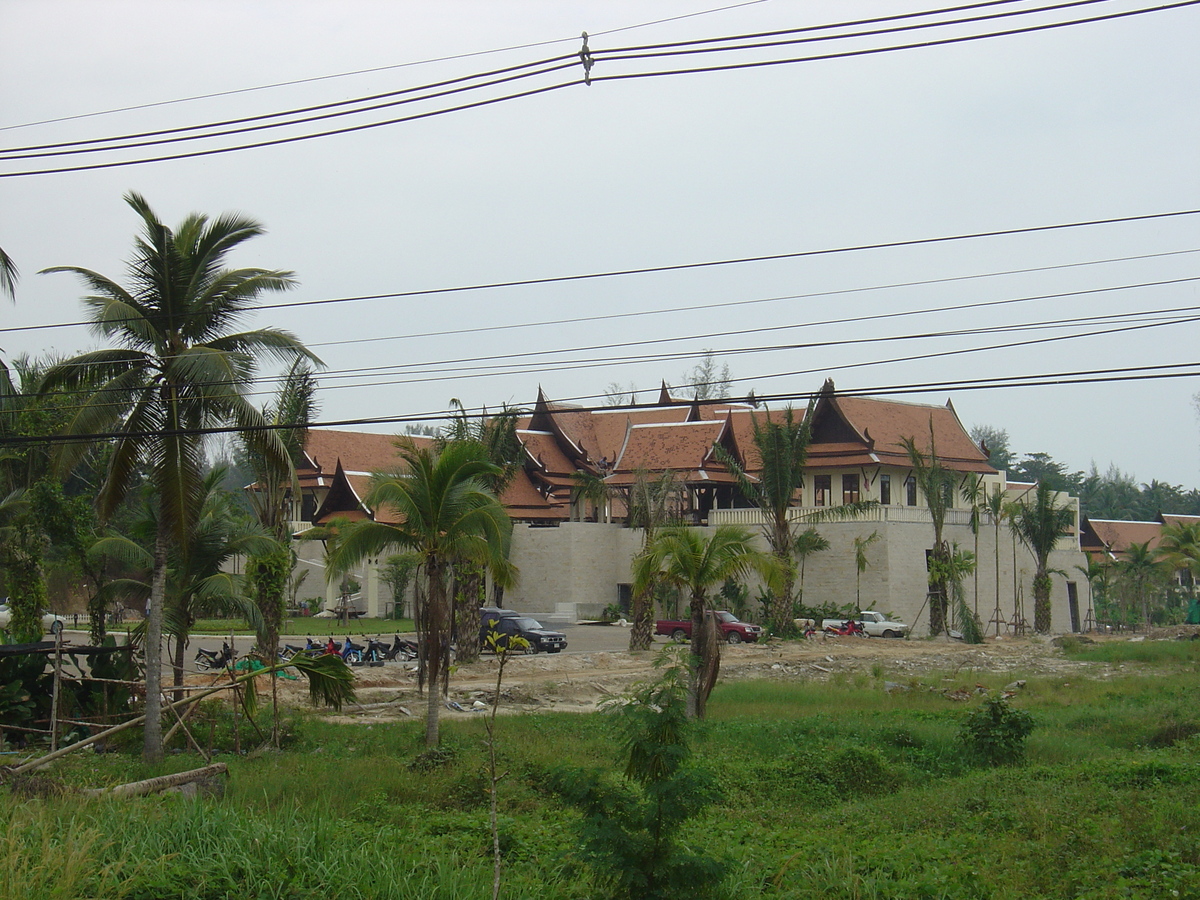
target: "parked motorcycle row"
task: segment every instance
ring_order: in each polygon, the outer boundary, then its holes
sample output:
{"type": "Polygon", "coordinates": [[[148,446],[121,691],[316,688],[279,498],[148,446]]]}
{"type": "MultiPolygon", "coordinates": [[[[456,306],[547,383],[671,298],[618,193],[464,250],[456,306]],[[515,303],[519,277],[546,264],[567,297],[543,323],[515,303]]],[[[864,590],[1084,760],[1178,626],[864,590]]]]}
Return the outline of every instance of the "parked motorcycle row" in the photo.
{"type": "MultiPolygon", "coordinates": [[[[415,642],[401,639],[397,634],[390,646],[384,641],[363,636],[364,644],[354,643],[348,635],[340,645],[331,636],[326,643],[306,639],[306,646],[287,644],[279,651],[279,659],[285,663],[298,656],[316,657],[324,655],[338,655],[351,666],[382,666],[387,662],[397,661],[401,662],[410,661],[417,658],[417,646],[415,642]]],[[[194,661],[198,669],[208,671],[227,668],[233,665],[236,657],[228,642],[223,642],[222,651],[199,648],[194,661]]]]}

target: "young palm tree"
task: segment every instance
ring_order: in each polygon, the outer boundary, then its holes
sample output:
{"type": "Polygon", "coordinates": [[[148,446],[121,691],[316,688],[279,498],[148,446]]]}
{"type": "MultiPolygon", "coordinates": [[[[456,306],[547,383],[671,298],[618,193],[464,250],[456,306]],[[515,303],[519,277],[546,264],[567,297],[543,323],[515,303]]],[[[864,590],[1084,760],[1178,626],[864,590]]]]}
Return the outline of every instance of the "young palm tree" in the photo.
{"type": "Polygon", "coordinates": [[[877,530],[865,537],[856,537],[853,542],[855,551],[856,579],[856,609],[861,615],[861,575],[868,568],[869,562],[867,556],[867,550],[881,538],[877,530]]]}
{"type": "Polygon", "coordinates": [[[756,571],[771,585],[776,586],[781,573],[778,558],[754,549],[752,533],[738,526],[721,525],[707,537],[700,529],[678,526],[665,528],[658,532],[652,544],[634,560],[634,592],[656,579],[680,588],[689,595],[692,626],[690,679],[687,714],[693,718],[703,718],[707,698],[715,681],[719,666],[720,642],[707,608],[709,593],[731,578],[737,579],[756,571]]]}
{"type": "MultiPolygon", "coordinates": [[[[986,493],[984,489],[983,476],[968,475],[959,488],[963,500],[969,504],[970,519],[969,523],[974,539],[974,556],[977,561],[979,554],[979,538],[983,515],[986,510],[986,493]]],[[[973,609],[975,619],[979,618],[979,573],[977,565],[974,570],[973,609]]]]}
{"type": "MultiPolygon", "coordinates": [[[[286,464],[286,448],[246,397],[261,357],[271,357],[288,364],[301,357],[320,363],[291,333],[269,328],[237,333],[233,330],[262,294],[293,288],[292,273],[255,268],[225,269],[226,256],[245,241],[264,232],[258,223],[235,214],[212,219],[192,213],[174,230],[163,224],[140,194],[128,193],[125,199],[142,220],[143,234],[136,240],[128,288],[94,271],[77,267],[55,267],[44,271],[76,273],[92,292],[83,298],[95,331],[118,346],[86,353],[53,367],[45,379],[50,388],[81,389],[94,376],[104,382],[80,405],[67,431],[77,435],[117,433],[96,505],[101,518],[107,518],[144,472],[155,489],[159,506],[145,644],[147,691],[143,754],[149,762],[162,758],[160,709],[162,616],[166,585],[168,551],[183,549],[202,504],[205,430],[230,426],[246,433],[255,451],[286,464]]],[[[88,450],[87,443],[65,444],[59,463],[69,472],[88,450]]]]}
{"type": "Polygon", "coordinates": [[[1011,526],[1014,533],[1033,555],[1035,563],[1035,572],[1033,582],[1034,608],[1034,628],[1037,633],[1049,633],[1051,626],[1051,582],[1048,566],[1048,559],[1061,536],[1068,534],[1075,519],[1072,508],[1056,506],[1056,493],[1044,482],[1040,482],[1032,500],[1020,500],[1012,513],[1011,526]]]}
{"type": "Polygon", "coordinates": [[[901,443],[909,457],[913,476],[924,497],[934,529],[934,544],[929,556],[930,632],[935,635],[946,632],[949,595],[945,573],[949,571],[951,550],[944,536],[944,523],[953,493],[955,473],[945,467],[937,457],[931,416],[930,423],[930,446],[928,456],[918,449],[912,437],[902,439],[901,443]]]}
{"type": "Polygon", "coordinates": [[[1147,628],[1151,627],[1150,597],[1167,578],[1164,564],[1150,547],[1148,541],[1141,543],[1131,543],[1125,553],[1124,559],[1118,565],[1119,575],[1140,609],[1142,618],[1147,628]]]}
{"type": "Polygon", "coordinates": [[[386,508],[396,515],[397,524],[363,520],[344,528],[326,574],[333,577],[372,557],[378,557],[395,548],[412,551],[421,559],[419,576],[424,582],[426,597],[424,655],[427,677],[426,745],[434,748],[439,740],[440,680],[448,673],[450,625],[449,585],[452,565],[462,560],[489,567],[494,579],[511,584],[515,573],[508,559],[512,525],[509,517],[486,481],[497,476],[500,468],[489,460],[485,449],[476,442],[448,442],[440,451],[421,448],[401,439],[397,447],[406,469],[400,473],[375,476],[365,502],[375,510],[386,508]]]}
{"type": "Polygon", "coordinates": [[[1100,582],[1102,587],[1106,586],[1108,566],[1089,558],[1086,566],[1075,566],[1076,570],[1083,574],[1089,586],[1089,596],[1087,617],[1085,621],[1091,623],[1086,630],[1090,630],[1095,623],[1095,601],[1096,583],[1100,582]]]}
{"type": "Polygon", "coordinates": [[[1000,569],[999,565],[1000,545],[1000,529],[1001,523],[1007,516],[1009,508],[1005,498],[1005,493],[1000,485],[994,485],[991,493],[985,497],[984,508],[994,527],[994,558],[995,596],[994,621],[997,635],[999,635],[1002,616],[1000,597],[1000,569]]]}
{"type": "Polygon", "coordinates": [[[807,558],[815,553],[827,551],[831,548],[831,543],[814,528],[810,527],[796,536],[792,545],[792,556],[799,561],[799,586],[797,598],[798,602],[803,603],[806,565],[807,558]]]}
{"type": "Polygon", "coordinates": [[[787,630],[791,621],[796,570],[792,550],[795,539],[792,511],[798,489],[802,489],[804,472],[811,440],[811,423],[814,404],[810,403],[805,415],[798,420],[792,406],[785,407],[781,414],[760,419],[753,415],[752,440],[761,463],[761,470],[757,479],[752,478],[723,448],[718,448],[718,457],[733,474],[743,495],[762,511],[765,521],[763,529],[782,576],[777,589],[773,591],[767,617],[772,628],[778,633],[787,630]]]}
{"type": "MultiPolygon", "coordinates": [[[[520,470],[524,451],[517,434],[517,422],[522,410],[504,406],[499,414],[493,416],[484,411],[483,415],[474,418],[469,416],[459,400],[452,398],[450,406],[458,411],[439,439],[439,447],[453,441],[473,441],[482,448],[487,459],[497,467],[498,474],[483,478],[486,485],[499,499],[520,470]]],[[[479,655],[480,608],[486,604],[486,580],[484,567],[473,560],[456,560],[453,564],[453,617],[452,630],[457,646],[458,660],[463,663],[474,662],[479,655]]],[[[501,582],[495,585],[497,606],[501,605],[503,586],[501,582]]]]}
{"type": "MultiPolygon", "coordinates": [[[[639,470],[629,491],[627,502],[627,523],[630,528],[641,528],[643,533],[642,553],[653,543],[658,529],[669,522],[672,516],[671,501],[679,497],[679,487],[675,481],[674,473],[669,471],[652,476],[647,472],[639,470]]],[[[631,613],[632,623],[629,645],[630,651],[647,650],[651,647],[654,621],[654,588],[658,582],[650,581],[633,592],[631,613]]]]}

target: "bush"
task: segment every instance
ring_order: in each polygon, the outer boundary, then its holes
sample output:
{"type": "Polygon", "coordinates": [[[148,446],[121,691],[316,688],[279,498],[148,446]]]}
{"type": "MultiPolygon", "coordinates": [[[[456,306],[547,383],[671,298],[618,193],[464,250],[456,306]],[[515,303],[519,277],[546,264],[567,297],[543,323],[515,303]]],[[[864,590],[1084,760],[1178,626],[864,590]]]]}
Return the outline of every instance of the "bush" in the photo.
{"type": "Polygon", "coordinates": [[[990,697],[969,713],[960,731],[959,739],[966,749],[980,761],[988,765],[1009,765],[1021,762],[1024,758],[1026,741],[1035,726],[1034,719],[1028,712],[1014,708],[1005,700],[999,697],[990,697]]]}

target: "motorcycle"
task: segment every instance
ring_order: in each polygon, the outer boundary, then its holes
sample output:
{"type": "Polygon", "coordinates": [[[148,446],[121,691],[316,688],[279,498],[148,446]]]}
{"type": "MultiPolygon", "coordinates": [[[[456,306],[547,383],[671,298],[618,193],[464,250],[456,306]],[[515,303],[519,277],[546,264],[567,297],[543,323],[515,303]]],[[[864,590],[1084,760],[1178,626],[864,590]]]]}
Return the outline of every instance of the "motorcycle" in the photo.
{"type": "Polygon", "coordinates": [[[214,670],[226,668],[232,664],[235,657],[232,649],[226,641],[220,652],[199,648],[195,660],[196,666],[202,670],[214,670]]]}
{"type": "Polygon", "coordinates": [[[849,620],[842,623],[840,627],[835,628],[830,626],[824,629],[826,634],[838,636],[850,636],[867,637],[866,633],[861,622],[854,620],[849,620]]]}
{"type": "Polygon", "coordinates": [[[364,659],[363,652],[365,648],[363,645],[354,644],[347,634],[344,641],[340,654],[346,663],[353,666],[362,666],[364,659]]]}
{"type": "Polygon", "coordinates": [[[395,635],[393,644],[387,651],[384,656],[384,661],[393,661],[400,660],[407,661],[418,658],[418,648],[415,642],[400,639],[398,635],[395,635]]]}
{"type": "Polygon", "coordinates": [[[373,667],[379,667],[383,666],[388,648],[386,644],[379,640],[364,637],[366,644],[366,649],[364,653],[364,658],[368,666],[373,667]]]}

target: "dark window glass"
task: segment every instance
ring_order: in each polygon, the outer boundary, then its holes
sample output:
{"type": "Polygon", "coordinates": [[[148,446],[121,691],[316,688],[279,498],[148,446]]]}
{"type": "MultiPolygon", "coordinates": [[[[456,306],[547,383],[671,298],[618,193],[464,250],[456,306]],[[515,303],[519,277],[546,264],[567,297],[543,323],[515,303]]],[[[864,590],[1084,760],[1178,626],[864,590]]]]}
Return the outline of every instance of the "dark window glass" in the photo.
{"type": "Polygon", "coordinates": [[[915,477],[911,475],[906,480],[905,484],[906,492],[906,504],[909,506],[917,506],[917,489],[915,477]]]}
{"type": "Polygon", "coordinates": [[[814,475],[814,506],[822,507],[830,505],[831,485],[831,475],[814,475]]]}
{"type": "Polygon", "coordinates": [[[891,501],[891,480],[889,474],[884,474],[879,477],[880,505],[890,505],[891,501]]]}
{"type": "Polygon", "coordinates": [[[844,474],[842,477],[842,504],[858,503],[860,499],[860,482],[859,475],[855,474],[844,474]]]}

